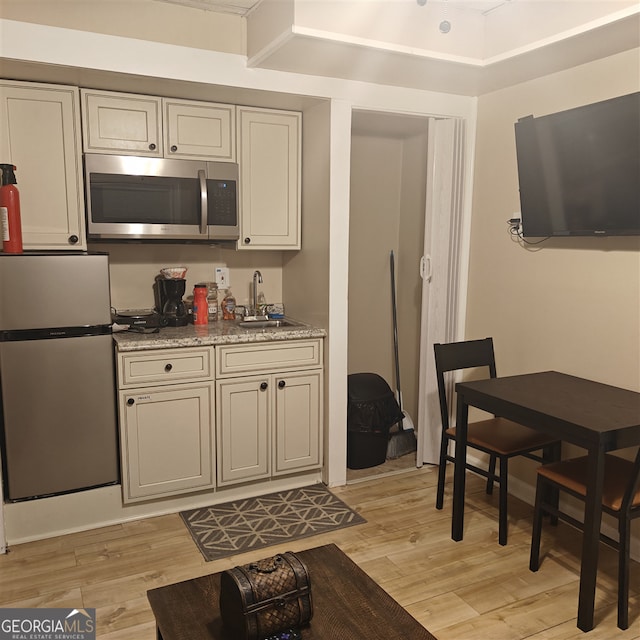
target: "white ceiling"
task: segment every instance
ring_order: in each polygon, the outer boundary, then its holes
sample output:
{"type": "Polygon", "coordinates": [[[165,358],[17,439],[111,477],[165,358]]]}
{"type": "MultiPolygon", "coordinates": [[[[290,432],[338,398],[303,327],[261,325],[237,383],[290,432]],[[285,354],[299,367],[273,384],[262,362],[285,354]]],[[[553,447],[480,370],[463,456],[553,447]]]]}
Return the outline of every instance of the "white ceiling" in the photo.
{"type": "MultiPolygon", "coordinates": [[[[157,0],[164,2],[197,8],[205,10],[242,15],[246,15],[256,6],[262,1],[260,0],[157,0]]],[[[484,12],[490,11],[504,4],[518,0],[448,0],[450,5],[469,10],[484,12]]],[[[399,0],[405,2],[415,2],[421,4],[416,0],[399,0]]]]}
{"type": "Polygon", "coordinates": [[[164,2],[224,13],[231,13],[241,15],[245,15],[255,6],[261,1],[259,0],[157,0],[164,2]]]}
{"type": "Polygon", "coordinates": [[[636,0],[423,0],[287,0],[295,9],[283,19],[276,0],[157,0],[206,10],[241,15],[247,20],[247,66],[474,96],[605,57],[640,46],[640,2],[636,0]],[[441,29],[445,20],[451,24],[451,34],[441,29]]]}

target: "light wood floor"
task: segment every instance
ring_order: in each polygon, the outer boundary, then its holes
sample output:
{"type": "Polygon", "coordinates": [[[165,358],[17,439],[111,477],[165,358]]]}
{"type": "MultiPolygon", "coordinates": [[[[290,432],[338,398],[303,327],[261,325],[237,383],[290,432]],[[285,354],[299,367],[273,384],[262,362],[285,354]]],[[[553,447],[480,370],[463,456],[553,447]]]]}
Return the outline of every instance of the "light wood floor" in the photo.
{"type": "Polygon", "coordinates": [[[464,541],[456,543],[450,540],[451,484],[443,511],[434,509],[436,473],[430,468],[339,487],[333,491],[366,519],[367,523],[340,531],[205,564],[178,515],[164,516],[12,547],[7,555],[0,557],[0,607],[96,607],[98,622],[98,638],[106,640],[155,640],[154,620],[146,599],[146,590],[228,568],[287,550],[297,550],[334,542],[440,640],[503,640],[640,639],[640,571],[637,562],[632,567],[631,629],[623,632],[616,628],[616,554],[602,547],[597,595],[596,628],[587,637],[575,627],[578,589],[580,534],[566,525],[546,526],[543,536],[544,563],[535,575],[528,570],[531,507],[513,498],[510,502],[509,545],[498,546],[495,498],[485,496],[481,480],[469,476],[464,541]]]}

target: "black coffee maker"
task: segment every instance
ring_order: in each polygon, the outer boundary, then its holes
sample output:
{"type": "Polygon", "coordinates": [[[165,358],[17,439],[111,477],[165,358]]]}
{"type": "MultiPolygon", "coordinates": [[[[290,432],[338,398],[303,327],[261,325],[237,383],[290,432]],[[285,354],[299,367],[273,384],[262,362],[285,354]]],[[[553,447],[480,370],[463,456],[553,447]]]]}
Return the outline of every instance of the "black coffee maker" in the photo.
{"type": "Polygon", "coordinates": [[[186,280],[181,278],[158,278],[156,282],[159,299],[159,309],[167,326],[177,327],[188,325],[188,320],[187,309],[182,299],[186,289],[186,280]]]}

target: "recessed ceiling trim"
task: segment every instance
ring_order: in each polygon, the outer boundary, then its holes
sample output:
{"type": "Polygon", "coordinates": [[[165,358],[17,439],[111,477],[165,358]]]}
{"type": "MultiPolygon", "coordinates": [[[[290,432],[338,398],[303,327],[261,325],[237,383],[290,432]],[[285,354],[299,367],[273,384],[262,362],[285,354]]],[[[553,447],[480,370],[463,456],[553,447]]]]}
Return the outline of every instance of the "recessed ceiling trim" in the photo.
{"type": "Polygon", "coordinates": [[[230,13],[245,16],[259,4],[260,0],[155,0],[162,2],[184,6],[209,11],[225,13],[230,13]]]}
{"type": "MultiPolygon", "coordinates": [[[[543,39],[529,43],[521,47],[487,58],[482,61],[484,66],[488,66],[508,60],[524,54],[556,44],[562,41],[574,38],[581,35],[613,24],[623,20],[635,17],[640,17],[640,5],[635,7],[630,7],[570,29],[552,35],[543,39]]],[[[640,29],[638,32],[638,44],[640,44],[640,29]]]]}
{"type": "Polygon", "coordinates": [[[335,42],[350,46],[378,51],[429,59],[439,61],[449,62],[477,67],[481,67],[485,64],[483,59],[449,54],[434,50],[421,49],[416,47],[410,47],[388,42],[338,33],[319,30],[311,28],[292,25],[291,35],[315,39],[320,41],[335,42]]]}

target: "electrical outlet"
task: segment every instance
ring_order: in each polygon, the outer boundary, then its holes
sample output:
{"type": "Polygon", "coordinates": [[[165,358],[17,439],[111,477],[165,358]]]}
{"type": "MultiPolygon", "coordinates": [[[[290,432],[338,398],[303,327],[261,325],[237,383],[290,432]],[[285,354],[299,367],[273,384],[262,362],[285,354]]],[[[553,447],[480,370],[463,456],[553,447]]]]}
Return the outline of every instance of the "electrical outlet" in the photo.
{"type": "Polygon", "coordinates": [[[230,286],[230,280],[229,269],[225,267],[215,267],[215,281],[217,284],[219,289],[228,289],[230,286]]]}

